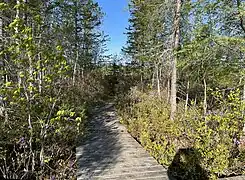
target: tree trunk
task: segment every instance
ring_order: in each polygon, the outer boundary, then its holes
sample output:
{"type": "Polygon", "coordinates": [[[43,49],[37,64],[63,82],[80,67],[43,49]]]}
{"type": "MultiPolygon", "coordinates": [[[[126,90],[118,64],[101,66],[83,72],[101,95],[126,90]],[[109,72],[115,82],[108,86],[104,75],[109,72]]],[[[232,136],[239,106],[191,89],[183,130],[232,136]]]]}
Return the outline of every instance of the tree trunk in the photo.
{"type": "Polygon", "coordinates": [[[186,97],[185,107],[185,111],[186,113],[188,109],[188,105],[189,91],[189,79],[187,83],[186,97]]]}
{"type": "MultiPolygon", "coordinates": [[[[0,17],[0,43],[1,41],[0,46],[0,50],[2,50],[3,38],[3,20],[1,16],[0,17]]],[[[1,15],[1,14],[0,13],[0,15],[1,15]]]]}
{"type": "MultiPolygon", "coordinates": [[[[0,53],[3,49],[3,20],[1,16],[1,13],[0,15],[0,53]]],[[[4,116],[4,111],[5,111],[3,98],[4,97],[0,96],[0,116],[4,116]]],[[[1,66],[0,70],[4,70],[5,68],[4,64],[4,60],[2,59],[0,59],[0,68],[1,66]]],[[[1,84],[4,83],[4,79],[5,79],[3,75],[1,78],[0,76],[1,80],[1,84]]]]}
{"type": "Polygon", "coordinates": [[[159,67],[159,81],[158,83],[159,93],[161,97],[161,88],[162,74],[162,69],[160,65],[159,67]]]}
{"type": "Polygon", "coordinates": [[[142,72],[140,76],[141,86],[141,90],[143,93],[143,77],[142,72]]]}
{"type": "Polygon", "coordinates": [[[153,70],[152,79],[152,88],[153,90],[155,79],[155,69],[153,70]]]}
{"type": "MultiPolygon", "coordinates": [[[[0,53],[3,49],[3,20],[1,16],[1,12],[0,14],[0,53]]],[[[0,65],[1,69],[4,68],[2,69],[6,68],[4,66],[4,61],[2,57],[0,60],[0,65]]],[[[4,77],[1,77],[1,81],[5,80],[4,79],[4,77]]]]}
{"type": "MultiPolygon", "coordinates": [[[[172,59],[172,68],[171,85],[171,102],[170,100],[171,106],[171,110],[170,119],[172,119],[173,121],[176,112],[177,106],[176,100],[177,94],[177,89],[176,85],[177,79],[177,67],[176,69],[177,61],[177,55],[174,55],[172,59]]],[[[176,7],[174,23],[174,27],[173,42],[174,42],[173,46],[173,50],[178,50],[179,46],[180,34],[180,20],[181,4],[181,0],[176,0],[176,7]]]]}
{"type": "Polygon", "coordinates": [[[243,101],[245,101],[245,83],[243,86],[243,101]]]}
{"type": "MultiPolygon", "coordinates": [[[[245,83],[243,86],[243,100],[245,104],[245,83]]],[[[245,135],[245,124],[244,122],[243,128],[243,132],[245,135]]],[[[245,114],[245,113],[243,110],[243,118],[245,114]]]]}
{"type": "Polygon", "coordinates": [[[144,69],[145,71],[144,67],[144,63],[142,63],[141,67],[142,65],[141,70],[141,74],[140,72],[141,76],[141,91],[144,92],[144,69]]]}
{"type": "Polygon", "coordinates": [[[78,32],[77,27],[78,29],[78,25],[77,12],[78,14],[77,9],[77,2],[75,2],[75,11],[74,15],[75,25],[75,54],[76,52],[75,59],[73,73],[73,78],[72,82],[73,86],[75,85],[77,70],[77,65],[79,56],[78,51],[78,32]]]}
{"type": "MultiPolygon", "coordinates": [[[[22,80],[21,81],[20,72],[18,72],[18,78],[17,76],[18,80],[18,85],[20,88],[21,84],[22,80]]],[[[20,12],[18,7],[16,10],[16,17],[14,18],[19,19],[20,18],[19,15],[20,17],[20,12]]],[[[15,28],[15,33],[18,34],[19,32],[18,26],[16,27],[15,28]]],[[[18,0],[16,2],[17,5],[20,5],[20,1],[18,0]]],[[[16,40],[16,43],[19,44],[18,40],[16,40]]],[[[17,50],[19,54],[19,47],[17,50]]]]}
{"type": "Polygon", "coordinates": [[[157,77],[156,76],[157,80],[157,88],[158,96],[160,99],[161,95],[160,85],[159,72],[159,67],[157,63],[156,66],[156,71],[157,75],[156,73],[157,77]]]}
{"type": "Polygon", "coordinates": [[[170,100],[170,78],[168,76],[167,83],[167,101],[169,104],[170,100]]]}
{"type": "Polygon", "coordinates": [[[205,78],[204,79],[203,81],[204,85],[204,94],[203,107],[203,111],[205,117],[207,110],[207,86],[205,78]]]}

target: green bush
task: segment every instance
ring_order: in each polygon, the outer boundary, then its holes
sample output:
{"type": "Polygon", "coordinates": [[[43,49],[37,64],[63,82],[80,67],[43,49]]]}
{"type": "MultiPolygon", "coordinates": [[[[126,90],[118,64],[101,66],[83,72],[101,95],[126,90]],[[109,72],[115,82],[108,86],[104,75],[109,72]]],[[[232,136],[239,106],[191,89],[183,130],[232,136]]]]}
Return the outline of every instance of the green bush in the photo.
{"type": "MultiPolygon", "coordinates": [[[[1,172],[3,177],[12,179],[24,177],[24,179],[36,179],[37,177],[43,179],[50,179],[51,177],[63,179],[76,179],[76,156],[75,152],[76,142],[78,135],[83,132],[85,120],[85,107],[81,106],[75,108],[67,104],[60,104],[57,100],[57,106],[54,107],[50,118],[41,118],[49,115],[50,111],[45,108],[41,111],[37,110],[36,108],[32,109],[31,113],[37,115],[32,117],[32,128],[30,128],[24,118],[28,112],[23,111],[20,109],[11,107],[16,110],[10,114],[11,119],[6,122],[2,118],[0,122],[0,167],[3,171],[1,172]],[[23,116],[21,118],[15,118],[23,116]]],[[[39,103],[39,106],[52,105],[46,102],[46,104],[39,103]]]]}
{"type": "MultiPolygon", "coordinates": [[[[154,92],[142,93],[136,89],[132,89],[129,95],[123,99],[126,104],[118,103],[119,114],[121,115],[122,122],[127,125],[129,132],[163,165],[168,166],[171,164],[178,149],[187,148],[193,148],[196,155],[192,156],[199,157],[200,167],[204,169],[210,177],[210,179],[215,178],[214,179],[221,175],[228,175],[234,167],[241,166],[241,156],[244,154],[238,146],[242,133],[243,124],[245,123],[243,114],[244,112],[244,103],[241,99],[239,90],[232,91],[227,95],[222,95],[221,91],[216,90],[211,93],[217,104],[216,109],[209,110],[207,114],[203,115],[203,110],[197,106],[190,106],[186,112],[181,102],[179,102],[176,117],[173,121],[169,119],[170,113],[170,109],[164,98],[158,98],[154,92]]],[[[195,169],[195,167],[189,167],[189,169],[195,169]]],[[[192,166],[190,162],[188,166],[192,166]]]]}
{"type": "Polygon", "coordinates": [[[242,133],[243,124],[245,123],[243,115],[244,109],[244,102],[240,98],[240,91],[236,90],[229,93],[227,97],[224,97],[220,91],[215,91],[211,93],[216,100],[219,105],[219,109],[210,112],[204,116],[198,113],[192,114],[188,112],[185,118],[184,122],[186,125],[187,132],[189,137],[194,140],[193,146],[198,150],[201,155],[202,159],[201,163],[203,167],[213,174],[220,175],[225,173],[230,167],[234,166],[239,156],[238,148],[237,144],[241,137],[242,133]]]}
{"type": "Polygon", "coordinates": [[[169,165],[174,157],[177,146],[175,141],[180,135],[180,130],[178,127],[178,123],[173,122],[169,118],[169,106],[161,100],[150,95],[145,94],[133,89],[130,95],[131,101],[127,108],[124,107],[120,112],[123,123],[127,124],[129,132],[162,164],[169,165]]]}

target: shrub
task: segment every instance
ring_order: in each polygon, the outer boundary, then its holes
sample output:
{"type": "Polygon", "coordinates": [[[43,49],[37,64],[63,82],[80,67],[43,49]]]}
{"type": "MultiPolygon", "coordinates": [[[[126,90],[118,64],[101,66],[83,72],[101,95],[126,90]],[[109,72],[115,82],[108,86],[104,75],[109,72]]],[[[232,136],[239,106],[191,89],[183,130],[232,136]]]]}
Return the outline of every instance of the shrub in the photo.
{"type": "Polygon", "coordinates": [[[1,90],[1,94],[4,98],[5,108],[4,112],[5,116],[0,116],[0,165],[1,171],[0,176],[11,179],[15,178],[20,179],[50,178],[53,177],[63,179],[75,179],[76,175],[76,158],[75,151],[77,135],[82,133],[86,117],[85,113],[86,105],[71,104],[70,101],[74,94],[67,94],[67,89],[71,89],[70,88],[64,79],[58,90],[54,85],[56,82],[52,82],[47,83],[48,87],[39,91],[37,87],[38,85],[33,83],[34,88],[27,92],[16,83],[6,83],[1,90]],[[25,93],[31,94],[32,99],[30,100],[26,99],[25,93]]]}
{"type": "Polygon", "coordinates": [[[229,168],[233,166],[239,156],[238,147],[238,143],[241,137],[242,133],[243,124],[245,123],[243,115],[244,109],[244,102],[240,98],[240,90],[231,91],[227,97],[222,96],[221,91],[216,91],[212,92],[212,94],[218,103],[220,108],[209,112],[207,115],[203,116],[197,113],[195,115],[188,112],[184,121],[188,132],[188,136],[194,141],[193,145],[198,151],[201,155],[202,159],[201,163],[203,167],[213,174],[219,175],[224,174],[229,168]]]}
{"type": "Polygon", "coordinates": [[[174,157],[177,146],[175,142],[177,138],[180,134],[180,130],[178,127],[178,123],[173,122],[169,118],[169,105],[168,105],[158,98],[152,97],[155,95],[148,95],[140,92],[133,88],[129,96],[131,100],[129,105],[124,107],[119,113],[122,117],[122,122],[126,123],[130,133],[162,164],[169,165],[174,157]]]}
{"type": "MultiPolygon", "coordinates": [[[[192,148],[194,154],[190,157],[198,157],[199,166],[204,169],[201,173],[209,174],[210,179],[224,175],[228,175],[233,171],[234,167],[241,166],[242,160],[241,156],[244,156],[244,150],[238,147],[242,134],[242,129],[245,122],[244,115],[244,101],[241,100],[239,90],[232,91],[225,97],[220,91],[216,90],[211,93],[217,104],[216,109],[212,109],[206,114],[204,116],[201,108],[197,106],[190,106],[186,113],[181,102],[178,105],[178,111],[174,121],[170,120],[169,117],[170,109],[164,98],[158,98],[152,92],[142,93],[135,88],[131,90],[129,95],[124,98],[126,104],[118,103],[119,114],[121,115],[122,122],[127,125],[129,131],[158,161],[160,163],[167,166],[172,165],[174,157],[178,149],[187,148],[192,148]]],[[[189,169],[194,169],[198,165],[194,163],[189,169]]]]}

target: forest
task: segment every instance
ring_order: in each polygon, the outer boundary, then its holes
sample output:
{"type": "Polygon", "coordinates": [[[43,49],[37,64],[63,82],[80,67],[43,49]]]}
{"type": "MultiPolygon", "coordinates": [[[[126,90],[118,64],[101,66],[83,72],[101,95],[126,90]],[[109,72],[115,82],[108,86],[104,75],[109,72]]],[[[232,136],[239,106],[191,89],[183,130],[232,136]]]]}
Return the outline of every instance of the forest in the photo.
{"type": "Polygon", "coordinates": [[[130,14],[129,27],[125,30],[127,35],[127,44],[123,47],[121,56],[106,55],[109,38],[101,29],[105,14],[99,4],[93,0],[1,0],[0,5],[0,161],[0,178],[11,179],[76,179],[76,145],[87,135],[87,125],[94,105],[102,104],[106,102],[114,102],[121,123],[126,126],[129,133],[164,167],[174,169],[177,175],[184,179],[197,180],[203,177],[214,179],[245,174],[245,0],[129,0],[128,9],[130,14]],[[188,156],[180,154],[178,165],[174,164],[176,153],[186,149],[188,156]],[[196,170],[198,162],[202,170],[196,170]]]}

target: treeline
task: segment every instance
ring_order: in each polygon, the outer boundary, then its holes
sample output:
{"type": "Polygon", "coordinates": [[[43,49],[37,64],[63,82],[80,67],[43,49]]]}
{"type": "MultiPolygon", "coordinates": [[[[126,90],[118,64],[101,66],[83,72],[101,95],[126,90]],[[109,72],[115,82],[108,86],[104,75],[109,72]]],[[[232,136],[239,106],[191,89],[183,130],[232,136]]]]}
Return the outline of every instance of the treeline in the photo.
{"type": "MultiPolygon", "coordinates": [[[[172,104],[172,110],[174,114],[176,104],[175,100],[177,91],[174,89],[178,89],[179,96],[190,94],[189,92],[199,92],[203,95],[198,95],[199,101],[209,88],[215,88],[226,89],[244,86],[244,36],[245,32],[244,17],[244,2],[239,0],[237,1],[211,1],[207,0],[199,1],[177,1],[173,3],[169,1],[149,0],[137,0],[131,2],[129,6],[130,8],[131,18],[128,22],[132,23],[128,29],[128,46],[124,48],[125,52],[129,53],[134,61],[141,65],[142,69],[151,69],[151,73],[145,74],[142,78],[147,80],[152,79],[152,85],[157,86],[159,91],[160,86],[168,89],[170,95],[169,99],[172,104]]],[[[195,93],[191,93],[190,99],[195,99],[195,93]]],[[[205,105],[204,112],[208,108],[205,105]]],[[[204,104],[208,103],[203,101],[204,104]]]]}
{"type": "Polygon", "coordinates": [[[227,176],[232,173],[239,174],[244,172],[244,134],[242,130],[245,122],[244,113],[245,87],[245,37],[245,2],[241,0],[203,0],[199,1],[181,0],[170,1],[150,0],[130,0],[129,9],[131,16],[129,20],[130,25],[127,30],[128,38],[127,46],[122,49],[131,59],[131,66],[139,68],[132,71],[133,76],[138,77],[138,85],[129,92],[128,96],[121,97],[119,102],[121,115],[129,130],[153,155],[161,163],[169,167],[179,149],[193,149],[194,154],[191,161],[184,159],[181,165],[183,171],[174,173],[185,179],[201,179],[193,170],[198,169],[196,163],[200,162],[201,167],[207,172],[210,178],[221,176],[227,176]]]}
{"type": "Polygon", "coordinates": [[[101,22],[104,14],[98,4],[91,0],[52,0],[48,1],[36,0],[3,0],[0,4],[0,125],[0,178],[13,179],[76,179],[76,168],[75,143],[78,137],[84,135],[84,126],[86,118],[87,104],[97,96],[104,93],[99,81],[100,75],[96,72],[101,63],[105,58],[103,54],[106,50],[105,45],[107,37],[100,29],[101,22]]]}

